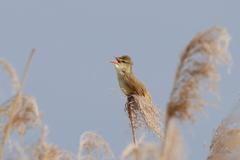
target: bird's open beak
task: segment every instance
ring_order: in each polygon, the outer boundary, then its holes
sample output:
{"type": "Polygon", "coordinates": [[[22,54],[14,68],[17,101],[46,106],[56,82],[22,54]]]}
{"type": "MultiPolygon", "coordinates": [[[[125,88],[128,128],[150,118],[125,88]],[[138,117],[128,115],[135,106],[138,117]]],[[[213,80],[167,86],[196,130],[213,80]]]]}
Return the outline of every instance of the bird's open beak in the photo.
{"type": "Polygon", "coordinates": [[[108,62],[116,64],[122,63],[121,62],[116,56],[112,55],[117,61],[118,62],[110,61],[108,62]]]}

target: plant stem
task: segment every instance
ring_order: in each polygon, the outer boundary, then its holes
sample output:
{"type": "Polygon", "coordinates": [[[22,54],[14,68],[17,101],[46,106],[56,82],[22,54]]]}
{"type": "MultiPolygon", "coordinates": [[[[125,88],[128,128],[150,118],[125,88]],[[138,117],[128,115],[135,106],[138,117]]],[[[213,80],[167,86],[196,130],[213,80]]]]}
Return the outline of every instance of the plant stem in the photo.
{"type": "Polygon", "coordinates": [[[132,135],[134,144],[137,146],[136,134],[135,133],[134,124],[133,120],[132,113],[131,105],[129,103],[128,105],[128,112],[131,125],[132,131],[132,135]]]}

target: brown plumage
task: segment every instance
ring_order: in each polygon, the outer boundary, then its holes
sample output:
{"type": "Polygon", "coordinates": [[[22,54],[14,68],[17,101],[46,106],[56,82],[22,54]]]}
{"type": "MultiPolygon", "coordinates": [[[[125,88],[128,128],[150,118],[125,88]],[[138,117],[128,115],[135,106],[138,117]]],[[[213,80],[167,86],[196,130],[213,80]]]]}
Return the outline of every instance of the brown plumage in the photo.
{"type": "Polygon", "coordinates": [[[151,96],[143,84],[134,76],[132,72],[132,68],[133,62],[131,61],[131,57],[127,55],[125,55],[121,57],[113,57],[118,61],[116,62],[110,61],[111,63],[115,63],[114,64],[117,74],[119,85],[124,94],[129,97],[130,96],[134,94],[135,95],[143,96],[148,99],[151,99],[151,96]]]}

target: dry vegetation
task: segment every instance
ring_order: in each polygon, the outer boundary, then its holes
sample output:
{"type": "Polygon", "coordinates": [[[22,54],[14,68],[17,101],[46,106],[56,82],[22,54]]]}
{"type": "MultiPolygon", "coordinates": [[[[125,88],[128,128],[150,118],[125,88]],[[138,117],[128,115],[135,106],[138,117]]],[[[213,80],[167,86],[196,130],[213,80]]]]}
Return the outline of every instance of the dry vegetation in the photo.
{"type": "Polygon", "coordinates": [[[125,111],[126,111],[130,120],[132,129],[143,128],[147,129],[152,133],[158,137],[162,139],[163,139],[163,130],[162,132],[163,125],[162,123],[164,114],[162,110],[155,104],[150,100],[146,98],[144,96],[134,95],[133,95],[129,97],[128,96],[127,101],[125,107],[125,111]]]}
{"type": "Polygon", "coordinates": [[[79,154],[78,158],[81,160],[90,160],[90,159],[94,160],[96,156],[97,157],[101,157],[104,159],[113,159],[114,157],[113,153],[110,149],[108,144],[102,139],[102,137],[92,132],[86,132],[81,136],[79,146],[79,154]]]}
{"type": "Polygon", "coordinates": [[[212,143],[211,143],[209,156],[208,156],[207,160],[222,160],[229,159],[238,160],[240,156],[240,128],[235,124],[229,122],[229,119],[224,119],[222,122],[214,132],[213,135],[212,143]]]}
{"type": "MultiPolygon", "coordinates": [[[[180,63],[177,70],[165,117],[165,125],[163,130],[164,113],[152,102],[141,97],[134,95],[128,97],[125,109],[129,117],[135,144],[129,144],[122,153],[121,160],[182,160],[187,158],[184,152],[184,146],[179,128],[180,122],[195,121],[193,112],[202,113],[202,108],[210,104],[203,96],[201,91],[203,88],[217,96],[217,83],[219,80],[218,65],[227,63],[231,60],[228,51],[228,44],[230,39],[226,29],[219,27],[214,27],[204,32],[198,34],[187,46],[183,52],[180,59],[180,63]],[[151,143],[142,141],[136,142],[135,128],[145,128],[158,137],[162,139],[162,142],[156,143],[151,143]]],[[[37,104],[34,97],[21,93],[35,50],[33,50],[28,61],[21,83],[14,69],[7,61],[0,59],[0,63],[11,78],[13,87],[16,91],[16,95],[0,106],[0,118],[1,122],[0,129],[1,140],[0,159],[29,160],[74,160],[115,159],[113,153],[110,149],[108,144],[98,135],[92,132],[87,132],[81,135],[79,146],[79,151],[77,156],[69,152],[59,149],[56,145],[48,143],[46,139],[48,132],[47,127],[41,124],[41,114],[39,113],[37,104]],[[22,141],[27,131],[33,129],[41,129],[40,136],[36,143],[31,145],[26,145],[22,141]],[[10,143],[12,134],[16,132],[19,136],[19,142],[10,143]],[[7,145],[12,145],[11,150],[7,149],[7,145]]],[[[214,133],[207,160],[235,160],[240,159],[240,129],[237,124],[239,121],[239,112],[235,112],[223,120],[214,133]]]]}

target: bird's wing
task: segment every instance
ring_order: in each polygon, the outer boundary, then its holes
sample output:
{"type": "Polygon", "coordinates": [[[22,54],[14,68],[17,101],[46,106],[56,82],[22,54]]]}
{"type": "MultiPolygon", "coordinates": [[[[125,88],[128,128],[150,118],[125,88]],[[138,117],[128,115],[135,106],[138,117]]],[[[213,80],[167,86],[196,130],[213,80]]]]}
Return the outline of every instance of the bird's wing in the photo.
{"type": "Polygon", "coordinates": [[[134,92],[131,94],[135,94],[146,97],[146,98],[151,99],[151,97],[144,85],[134,76],[129,74],[124,75],[126,76],[126,80],[127,84],[126,85],[134,92]]]}

